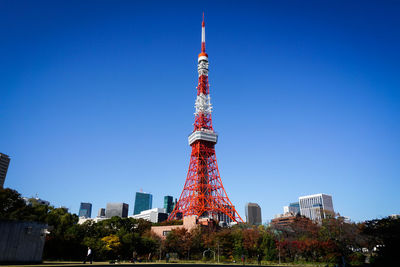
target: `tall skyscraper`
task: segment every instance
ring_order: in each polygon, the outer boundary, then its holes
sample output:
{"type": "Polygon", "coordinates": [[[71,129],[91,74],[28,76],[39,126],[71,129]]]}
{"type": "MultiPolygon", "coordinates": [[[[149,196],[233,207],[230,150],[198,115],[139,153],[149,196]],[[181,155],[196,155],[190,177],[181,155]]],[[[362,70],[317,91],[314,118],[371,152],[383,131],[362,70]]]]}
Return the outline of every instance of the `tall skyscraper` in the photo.
{"type": "Polygon", "coordinates": [[[79,217],[90,218],[91,218],[92,204],[90,203],[81,203],[80,206],[79,213],[79,217]]]}
{"type": "Polygon", "coordinates": [[[167,214],[171,213],[174,207],[173,198],[172,196],[165,196],[164,199],[164,208],[167,214]]]}
{"type": "Polygon", "coordinates": [[[138,192],[136,192],[134,208],[134,215],[139,214],[140,214],[141,211],[152,209],[152,195],[148,193],[138,192]]]}
{"type": "Polygon", "coordinates": [[[246,222],[251,225],[261,225],[262,221],[261,216],[261,210],[260,206],[256,203],[247,203],[245,208],[246,222]]]}
{"type": "Polygon", "coordinates": [[[110,218],[116,216],[120,217],[125,218],[129,215],[128,214],[129,205],[125,203],[107,203],[105,214],[106,219],[107,218],[110,218]]]}
{"type": "Polygon", "coordinates": [[[299,197],[300,208],[300,212],[303,216],[307,217],[312,220],[316,221],[320,221],[322,219],[329,217],[334,217],[334,211],[333,207],[332,196],[324,194],[314,194],[316,195],[311,195],[299,197]]]}
{"type": "Polygon", "coordinates": [[[5,180],[9,165],[10,161],[10,159],[8,155],[1,153],[0,154],[0,188],[3,188],[5,180]]]}
{"type": "Polygon", "coordinates": [[[100,208],[98,211],[98,216],[96,217],[101,217],[99,218],[104,217],[105,217],[105,209],[104,208],[100,208]]]}

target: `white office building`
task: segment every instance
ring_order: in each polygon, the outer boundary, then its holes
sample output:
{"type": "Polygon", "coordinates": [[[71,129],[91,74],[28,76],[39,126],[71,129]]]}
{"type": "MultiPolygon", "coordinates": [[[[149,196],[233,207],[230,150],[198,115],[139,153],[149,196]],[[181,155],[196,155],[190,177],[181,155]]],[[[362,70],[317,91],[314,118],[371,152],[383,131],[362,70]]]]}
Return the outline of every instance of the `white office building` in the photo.
{"type": "Polygon", "coordinates": [[[88,221],[90,222],[97,223],[100,221],[106,220],[110,218],[102,217],[90,218],[80,217],[79,217],[79,219],[78,224],[82,224],[88,221]]]}
{"type": "Polygon", "coordinates": [[[168,214],[167,214],[165,209],[163,208],[153,208],[155,209],[151,209],[142,211],[138,214],[132,216],[128,216],[131,218],[138,219],[142,219],[155,223],[161,222],[167,219],[168,218],[168,214]]]}
{"type": "Polygon", "coordinates": [[[299,197],[300,210],[300,214],[311,219],[315,221],[319,221],[330,216],[334,216],[334,211],[333,207],[332,196],[324,194],[314,194],[316,195],[311,195],[299,197]]]}

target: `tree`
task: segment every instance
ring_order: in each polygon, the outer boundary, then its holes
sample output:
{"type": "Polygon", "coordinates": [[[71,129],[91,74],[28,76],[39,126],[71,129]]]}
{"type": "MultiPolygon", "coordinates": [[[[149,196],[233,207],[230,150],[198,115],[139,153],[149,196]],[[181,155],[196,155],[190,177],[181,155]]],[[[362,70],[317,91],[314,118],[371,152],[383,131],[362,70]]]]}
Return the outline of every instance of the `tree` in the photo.
{"type": "Polygon", "coordinates": [[[319,239],[324,242],[329,242],[331,250],[329,255],[332,257],[331,261],[335,261],[338,262],[342,261],[342,257],[344,257],[348,263],[351,257],[355,251],[361,251],[362,248],[361,243],[362,240],[361,235],[361,229],[358,224],[345,222],[343,217],[339,217],[337,218],[332,218],[324,219],[322,222],[319,233],[319,239]]]}
{"type": "Polygon", "coordinates": [[[216,248],[218,252],[218,249],[221,256],[222,254],[222,261],[227,260],[233,260],[234,240],[231,229],[226,228],[216,233],[215,237],[217,242],[217,246],[216,248]]]}
{"type": "Polygon", "coordinates": [[[168,235],[165,241],[165,247],[168,253],[169,252],[174,252],[178,254],[180,258],[188,257],[187,256],[190,251],[191,243],[191,235],[186,229],[182,227],[182,228],[173,229],[168,235]]]}
{"type": "Polygon", "coordinates": [[[246,253],[249,259],[250,258],[256,257],[259,252],[259,248],[262,241],[262,239],[258,229],[256,228],[248,228],[250,229],[245,229],[242,231],[243,241],[243,248],[245,249],[246,253]]]}
{"type": "Polygon", "coordinates": [[[20,194],[16,191],[8,188],[2,189],[1,187],[0,192],[0,219],[5,220],[26,220],[26,217],[30,214],[29,209],[26,205],[24,200],[22,199],[20,194]]]}
{"type": "Polygon", "coordinates": [[[372,261],[375,266],[395,266],[398,262],[398,249],[400,242],[400,218],[393,218],[387,217],[387,218],[372,220],[365,222],[365,227],[362,232],[368,237],[370,245],[369,247],[370,249],[375,248],[376,254],[372,261]]]}
{"type": "Polygon", "coordinates": [[[242,229],[239,227],[235,227],[232,229],[233,245],[233,257],[234,257],[236,261],[240,261],[242,255],[246,255],[246,252],[243,246],[243,240],[242,229]]]}
{"type": "Polygon", "coordinates": [[[152,255],[155,255],[160,251],[162,242],[161,238],[154,233],[150,230],[149,230],[145,232],[142,237],[143,239],[143,245],[146,253],[150,254],[150,259],[148,260],[151,260],[152,255]]]}
{"type": "Polygon", "coordinates": [[[205,233],[201,227],[197,227],[193,229],[192,229],[190,233],[191,239],[190,246],[191,244],[190,251],[190,257],[193,259],[202,259],[202,254],[205,249],[204,243],[204,239],[203,237],[205,233]]]}
{"type": "Polygon", "coordinates": [[[119,237],[115,235],[110,235],[105,237],[104,236],[101,240],[105,243],[105,249],[109,251],[116,251],[121,247],[121,243],[119,237]]]}
{"type": "Polygon", "coordinates": [[[268,231],[263,231],[262,234],[262,240],[260,246],[260,253],[262,253],[263,254],[265,259],[268,261],[276,260],[278,255],[277,251],[276,242],[274,238],[274,235],[268,231]]]}

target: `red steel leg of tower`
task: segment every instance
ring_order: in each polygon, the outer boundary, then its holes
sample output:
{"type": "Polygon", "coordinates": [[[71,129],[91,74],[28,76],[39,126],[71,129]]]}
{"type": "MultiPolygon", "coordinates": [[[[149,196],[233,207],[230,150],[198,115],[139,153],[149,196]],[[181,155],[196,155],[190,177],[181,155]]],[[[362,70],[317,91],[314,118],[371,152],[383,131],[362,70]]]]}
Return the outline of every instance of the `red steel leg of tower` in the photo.
{"type": "Polygon", "coordinates": [[[179,212],[184,216],[192,215],[212,217],[214,215],[221,213],[225,214],[233,220],[231,221],[242,222],[242,219],[235,209],[228,197],[224,188],[220,177],[215,153],[214,144],[201,141],[197,141],[192,146],[192,150],[188,173],[184,188],[177,204],[177,205],[169,217],[169,219],[174,219],[179,212]]]}

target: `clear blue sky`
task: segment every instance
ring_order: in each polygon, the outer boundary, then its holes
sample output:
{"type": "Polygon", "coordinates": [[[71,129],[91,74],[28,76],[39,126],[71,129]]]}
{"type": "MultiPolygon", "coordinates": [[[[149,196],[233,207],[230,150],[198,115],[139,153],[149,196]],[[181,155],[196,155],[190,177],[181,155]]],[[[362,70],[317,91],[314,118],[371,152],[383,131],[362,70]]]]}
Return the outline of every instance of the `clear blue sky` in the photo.
{"type": "Polygon", "coordinates": [[[5,185],[18,190],[25,196],[37,195],[57,206],[62,205],[77,213],[81,201],[93,203],[93,215],[108,202],[127,202],[130,206],[129,214],[133,214],[134,194],[141,189],[154,195],[153,207],[162,207],[164,194],[179,197],[186,177],[190,152],[187,140],[192,128],[197,79],[197,56],[200,51],[201,23],[202,11],[206,16],[207,51],[210,59],[210,91],[214,108],[213,124],[220,137],[216,149],[220,173],[228,195],[243,217],[245,202],[255,202],[261,205],[263,222],[282,212],[283,206],[303,195],[319,193],[332,194],[335,211],[356,221],[377,218],[400,212],[400,21],[400,3],[396,1],[214,1],[159,1],[0,1],[0,152],[8,154],[12,159],[5,185]]]}

